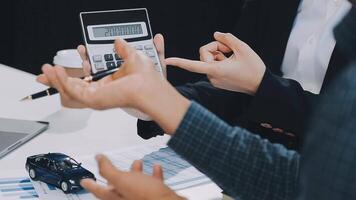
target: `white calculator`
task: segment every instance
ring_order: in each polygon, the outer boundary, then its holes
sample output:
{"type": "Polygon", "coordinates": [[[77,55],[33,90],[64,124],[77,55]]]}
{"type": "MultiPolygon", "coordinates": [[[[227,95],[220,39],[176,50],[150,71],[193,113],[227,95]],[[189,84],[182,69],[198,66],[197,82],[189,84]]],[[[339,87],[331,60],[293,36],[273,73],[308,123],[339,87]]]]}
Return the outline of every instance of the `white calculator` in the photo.
{"type": "Polygon", "coordinates": [[[107,70],[118,68],[122,65],[123,61],[118,53],[117,54],[114,48],[114,41],[118,38],[124,39],[138,50],[142,51],[154,61],[156,70],[163,76],[163,72],[156,49],[153,42],[153,36],[148,15],[147,9],[143,8],[137,9],[115,10],[108,11],[80,12],[80,18],[83,31],[84,39],[91,64],[93,74],[107,70]]]}
{"type": "MultiPolygon", "coordinates": [[[[115,39],[121,38],[125,40],[136,49],[142,51],[154,61],[156,71],[164,78],[162,67],[159,59],[158,54],[153,42],[153,36],[148,15],[147,9],[143,8],[137,9],[115,10],[108,11],[80,12],[80,18],[87,52],[92,68],[92,74],[94,74],[108,70],[119,68],[124,61],[121,59],[120,55],[115,52],[114,45],[115,39]]],[[[126,108],[124,111],[133,116],[143,120],[149,121],[150,117],[139,111],[134,109],[126,108]]]]}

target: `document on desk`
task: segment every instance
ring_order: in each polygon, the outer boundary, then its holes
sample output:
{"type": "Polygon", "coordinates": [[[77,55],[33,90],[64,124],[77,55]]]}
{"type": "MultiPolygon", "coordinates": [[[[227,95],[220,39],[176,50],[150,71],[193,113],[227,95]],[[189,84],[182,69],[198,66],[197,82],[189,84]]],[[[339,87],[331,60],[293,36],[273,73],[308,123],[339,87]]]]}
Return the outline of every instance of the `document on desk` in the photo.
{"type": "MultiPolygon", "coordinates": [[[[196,169],[183,159],[177,155],[174,151],[166,146],[154,144],[127,148],[115,151],[104,152],[112,161],[114,165],[118,167],[122,170],[129,170],[133,161],[136,160],[142,160],[144,164],[143,172],[151,175],[153,164],[160,164],[164,171],[165,183],[171,188],[179,193],[189,188],[196,190],[197,195],[193,195],[192,199],[208,199],[204,197],[200,198],[196,198],[196,196],[201,196],[205,193],[208,193],[217,190],[216,193],[221,193],[217,186],[211,186],[212,181],[207,177],[196,169]],[[209,191],[199,190],[202,185],[209,186],[209,191]]],[[[26,199],[33,200],[96,200],[96,198],[91,194],[84,190],[73,194],[65,194],[59,189],[55,187],[39,181],[31,181],[28,177],[27,173],[24,169],[23,171],[14,173],[9,171],[7,172],[0,172],[0,200],[22,200],[26,199]]],[[[77,159],[83,162],[83,166],[94,173],[99,184],[105,184],[105,180],[99,174],[97,164],[94,158],[94,154],[89,156],[80,157],[77,159]]]]}
{"type": "Polygon", "coordinates": [[[98,200],[95,196],[88,192],[84,190],[70,194],[66,194],[61,190],[55,187],[39,181],[35,181],[34,180],[33,185],[36,190],[37,194],[41,200],[98,200]]]}
{"type": "MultiPolygon", "coordinates": [[[[165,183],[172,189],[176,191],[211,183],[213,182],[210,179],[199,171],[178,155],[171,149],[164,145],[159,145],[155,144],[151,145],[147,145],[132,147],[115,151],[107,152],[103,153],[110,158],[114,165],[122,170],[127,171],[130,169],[131,165],[134,160],[143,160],[143,169],[144,173],[148,174],[152,174],[152,169],[154,164],[159,164],[162,166],[164,173],[165,183]]],[[[85,167],[94,173],[99,181],[105,181],[99,174],[97,164],[93,156],[89,156],[80,160],[83,161],[83,166],[85,167]]]]}
{"type": "Polygon", "coordinates": [[[0,199],[3,200],[55,200],[96,200],[96,198],[91,194],[85,191],[83,191],[73,194],[65,194],[59,189],[55,187],[39,181],[31,181],[27,174],[25,170],[21,171],[9,171],[0,173],[0,199]]]}
{"type": "Polygon", "coordinates": [[[7,177],[1,176],[0,181],[0,199],[3,200],[25,200],[23,199],[35,200],[39,199],[39,197],[35,190],[35,189],[29,178],[25,176],[13,176],[11,175],[7,177]]]}
{"type": "MultiPolygon", "coordinates": [[[[120,168],[122,170],[127,171],[130,169],[131,165],[134,160],[142,160],[144,164],[143,169],[145,174],[151,174],[153,165],[156,164],[160,164],[164,171],[165,183],[174,190],[177,191],[212,183],[212,181],[207,177],[192,166],[186,161],[180,157],[171,149],[166,146],[158,145],[145,145],[143,146],[139,146],[127,148],[115,151],[105,152],[103,154],[107,155],[116,167],[120,168]]],[[[92,200],[97,199],[88,192],[84,191],[73,194],[65,194],[60,190],[54,187],[41,182],[34,182],[33,184],[36,189],[38,195],[41,199],[46,200],[92,200]]],[[[99,175],[97,164],[95,160],[95,155],[91,155],[78,158],[82,163],[83,167],[89,170],[95,174],[98,183],[106,184],[106,180],[99,175]]]]}

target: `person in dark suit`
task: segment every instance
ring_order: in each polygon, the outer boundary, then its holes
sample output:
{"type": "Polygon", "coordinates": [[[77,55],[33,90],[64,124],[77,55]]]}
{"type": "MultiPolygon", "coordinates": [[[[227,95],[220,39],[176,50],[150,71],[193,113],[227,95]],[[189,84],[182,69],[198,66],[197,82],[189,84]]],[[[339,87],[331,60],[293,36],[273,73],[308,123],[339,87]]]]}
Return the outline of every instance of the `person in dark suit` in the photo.
{"type": "MultiPolygon", "coordinates": [[[[344,65],[345,59],[339,50],[338,44],[332,38],[332,28],[343,15],[352,7],[347,1],[341,0],[334,5],[332,1],[306,1],[294,0],[289,1],[277,0],[268,1],[254,0],[247,0],[234,35],[252,47],[264,62],[267,68],[254,95],[247,95],[238,91],[228,91],[217,88],[208,81],[204,80],[199,82],[176,87],[178,91],[186,97],[196,101],[223,119],[231,125],[238,125],[248,129],[252,132],[257,133],[273,142],[282,144],[291,149],[299,149],[299,139],[303,136],[304,124],[310,113],[310,106],[316,100],[320,93],[324,93],[326,87],[340,71],[344,65]],[[326,5],[336,7],[327,13],[326,5]],[[311,13],[324,13],[320,15],[307,15],[311,13]],[[331,14],[331,18],[324,17],[331,14]],[[292,60],[295,56],[298,60],[292,60]],[[314,77],[309,75],[315,73],[314,77]]],[[[162,130],[155,123],[138,120],[138,135],[146,139],[162,134],[162,130]]],[[[187,63],[172,63],[187,69],[187,63]]]]}
{"type": "MultiPolygon", "coordinates": [[[[307,138],[305,142],[305,147],[302,152],[301,163],[302,174],[301,175],[301,199],[318,199],[333,200],[356,199],[356,175],[355,171],[356,163],[356,147],[355,143],[356,139],[356,71],[356,6],[351,11],[346,17],[341,24],[337,26],[334,32],[337,40],[342,51],[347,59],[348,64],[342,70],[339,76],[328,86],[327,90],[320,98],[320,100],[315,107],[315,112],[308,127],[307,138]]],[[[350,1],[356,5],[356,0],[350,1]]]]}

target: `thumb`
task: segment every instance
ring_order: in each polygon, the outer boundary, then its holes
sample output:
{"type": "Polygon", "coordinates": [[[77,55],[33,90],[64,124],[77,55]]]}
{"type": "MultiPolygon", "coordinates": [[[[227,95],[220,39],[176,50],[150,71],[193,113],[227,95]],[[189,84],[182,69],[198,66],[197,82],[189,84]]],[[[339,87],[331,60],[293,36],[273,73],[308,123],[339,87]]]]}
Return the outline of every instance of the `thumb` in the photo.
{"type": "Polygon", "coordinates": [[[165,56],[165,43],[164,38],[162,34],[157,34],[154,38],[154,43],[156,47],[158,53],[161,59],[162,57],[164,60],[165,56]]]}
{"type": "Polygon", "coordinates": [[[154,38],[154,43],[157,50],[158,56],[159,56],[159,60],[163,69],[162,68],[165,77],[167,77],[167,71],[166,66],[164,62],[165,62],[165,43],[164,38],[162,34],[157,34],[154,38]]]}
{"type": "Polygon", "coordinates": [[[120,55],[123,60],[127,59],[132,53],[136,51],[134,48],[129,45],[129,43],[128,43],[124,40],[120,38],[116,40],[114,45],[115,49],[118,54],[119,55],[120,55]]]}
{"type": "Polygon", "coordinates": [[[108,182],[113,183],[118,181],[118,177],[122,174],[122,171],[121,171],[115,167],[112,163],[106,156],[102,155],[97,155],[96,158],[99,168],[99,172],[104,178],[108,180],[108,182]]]}
{"type": "Polygon", "coordinates": [[[239,53],[243,53],[249,50],[250,49],[248,45],[230,33],[226,33],[216,32],[214,34],[214,38],[218,41],[222,43],[233,50],[235,54],[239,53]]]}

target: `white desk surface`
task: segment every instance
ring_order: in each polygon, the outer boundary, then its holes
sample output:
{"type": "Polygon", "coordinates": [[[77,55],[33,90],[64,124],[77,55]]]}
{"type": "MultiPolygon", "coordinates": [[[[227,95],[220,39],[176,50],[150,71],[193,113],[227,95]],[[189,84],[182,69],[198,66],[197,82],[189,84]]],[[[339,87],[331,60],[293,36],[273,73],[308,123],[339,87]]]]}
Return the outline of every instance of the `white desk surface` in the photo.
{"type": "MultiPolygon", "coordinates": [[[[166,143],[170,137],[160,137],[147,141],[140,138],[136,132],[136,119],[128,115],[119,109],[114,109],[106,111],[95,111],[87,109],[81,110],[62,108],[60,104],[59,96],[57,95],[30,102],[20,102],[19,100],[25,96],[42,90],[46,87],[36,83],[34,75],[5,66],[0,64],[0,117],[7,118],[49,121],[51,126],[46,132],[38,136],[6,156],[0,160],[0,171],[13,170],[24,170],[25,161],[27,156],[43,153],[52,152],[61,152],[76,157],[84,155],[89,155],[101,152],[143,144],[152,143],[166,143]]],[[[210,185],[184,190],[179,193],[191,199],[221,199],[221,195],[211,183],[210,185]]]]}

